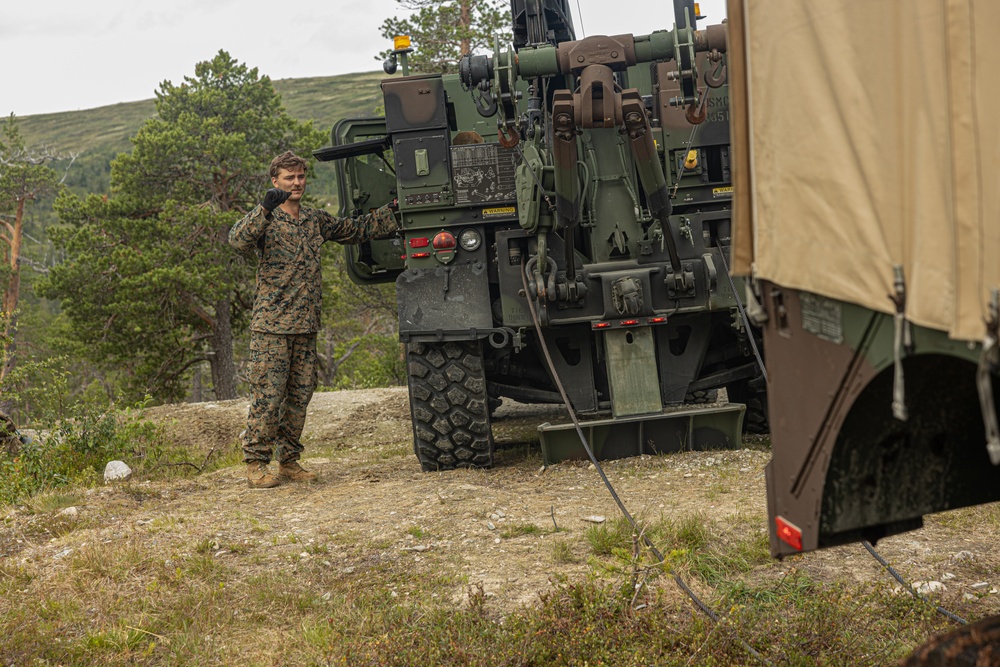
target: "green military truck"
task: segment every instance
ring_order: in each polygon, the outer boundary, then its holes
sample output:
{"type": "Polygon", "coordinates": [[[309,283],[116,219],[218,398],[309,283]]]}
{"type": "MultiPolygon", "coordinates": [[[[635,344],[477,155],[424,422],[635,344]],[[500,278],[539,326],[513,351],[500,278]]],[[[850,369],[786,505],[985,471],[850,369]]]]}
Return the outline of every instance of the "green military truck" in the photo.
{"type": "MultiPolygon", "coordinates": [[[[351,279],[363,284],[396,281],[400,338],[405,344],[415,451],[424,471],[493,464],[491,413],[504,397],[526,403],[558,403],[562,393],[582,419],[599,458],[609,458],[687,448],[737,445],[743,429],[766,429],[765,394],[752,334],[741,317],[727,265],[731,233],[732,185],[724,25],[698,30],[694,2],[676,0],[674,27],[642,35],[593,36],[576,40],[567,0],[511,0],[513,44],[495,44],[493,54],[466,56],[454,75],[406,75],[404,47],[386,65],[392,71],[402,59],[404,74],[383,80],[385,118],[345,119],[333,128],[333,146],[315,152],[320,160],[337,161],[342,215],[355,214],[396,199],[403,222],[399,238],[347,248],[351,279]],[[724,387],[732,403],[693,408],[691,403],[710,403],[724,387]]],[[[542,425],[540,441],[547,461],[585,455],[573,427],[542,425]]]]}

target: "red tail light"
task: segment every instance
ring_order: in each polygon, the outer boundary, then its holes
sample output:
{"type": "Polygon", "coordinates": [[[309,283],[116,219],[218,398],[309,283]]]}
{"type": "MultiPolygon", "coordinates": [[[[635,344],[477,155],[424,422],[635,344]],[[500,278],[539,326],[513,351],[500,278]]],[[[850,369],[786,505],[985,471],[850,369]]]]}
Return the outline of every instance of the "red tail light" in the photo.
{"type": "Polygon", "coordinates": [[[417,237],[409,239],[409,246],[412,248],[422,248],[427,247],[429,243],[429,239],[426,237],[417,237]]]}
{"type": "Polygon", "coordinates": [[[435,250],[448,250],[455,249],[457,244],[454,235],[448,232],[444,231],[438,233],[433,240],[432,245],[435,250]]]}

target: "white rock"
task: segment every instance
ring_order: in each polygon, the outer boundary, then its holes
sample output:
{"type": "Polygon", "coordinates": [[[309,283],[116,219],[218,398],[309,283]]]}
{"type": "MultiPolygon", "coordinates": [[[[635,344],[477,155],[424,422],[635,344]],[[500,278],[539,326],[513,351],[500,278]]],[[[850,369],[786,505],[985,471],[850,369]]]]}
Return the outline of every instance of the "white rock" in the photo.
{"type": "Polygon", "coordinates": [[[487,522],[487,528],[490,530],[495,530],[496,526],[491,522],[487,522]]]}
{"type": "Polygon", "coordinates": [[[976,599],[975,598],[975,596],[969,593],[965,593],[964,595],[963,593],[963,599],[967,601],[976,599]]]}
{"type": "Polygon", "coordinates": [[[598,524],[602,523],[606,521],[606,517],[599,515],[592,515],[590,516],[583,517],[583,520],[589,522],[598,524]]]}
{"type": "Polygon", "coordinates": [[[983,589],[989,586],[989,583],[984,581],[985,582],[978,582],[971,585],[971,588],[975,590],[983,589]]]}
{"type": "Polygon", "coordinates": [[[950,580],[955,578],[955,576],[957,576],[952,573],[946,573],[940,578],[944,581],[950,580]]]}
{"type": "Polygon", "coordinates": [[[56,516],[61,516],[69,518],[76,518],[79,514],[77,507],[71,506],[63,509],[58,512],[56,516]]]}
{"type": "Polygon", "coordinates": [[[926,582],[915,582],[914,586],[918,593],[926,595],[932,593],[942,591],[946,591],[947,587],[941,581],[930,581],[926,582]]]}
{"type": "Polygon", "coordinates": [[[968,560],[974,560],[975,558],[974,554],[969,551],[961,551],[956,553],[951,556],[951,562],[960,562],[968,560]]]}
{"type": "Polygon", "coordinates": [[[116,460],[114,461],[110,461],[106,466],[104,473],[105,482],[108,482],[120,480],[127,480],[132,474],[132,470],[128,465],[121,461],[116,460]]]}

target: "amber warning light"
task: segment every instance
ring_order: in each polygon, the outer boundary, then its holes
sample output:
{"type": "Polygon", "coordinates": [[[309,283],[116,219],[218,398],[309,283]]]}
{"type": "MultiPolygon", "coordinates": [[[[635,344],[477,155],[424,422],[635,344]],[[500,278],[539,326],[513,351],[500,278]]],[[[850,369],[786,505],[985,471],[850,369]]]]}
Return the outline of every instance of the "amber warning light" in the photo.
{"type": "Polygon", "coordinates": [[[410,48],[411,44],[409,35],[405,35],[401,36],[394,36],[394,49],[398,51],[410,48]]]}

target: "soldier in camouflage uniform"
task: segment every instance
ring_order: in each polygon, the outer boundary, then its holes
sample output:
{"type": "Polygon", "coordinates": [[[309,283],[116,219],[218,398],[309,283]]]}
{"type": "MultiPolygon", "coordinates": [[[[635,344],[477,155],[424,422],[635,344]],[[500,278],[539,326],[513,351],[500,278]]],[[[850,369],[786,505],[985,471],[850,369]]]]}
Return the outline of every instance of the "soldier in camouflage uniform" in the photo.
{"type": "Polygon", "coordinates": [[[398,227],[395,210],[388,205],[356,218],[337,218],[326,212],[299,205],[305,188],[306,161],[288,151],[272,159],[269,172],[274,188],[267,191],[262,203],[233,226],[228,242],[243,253],[255,250],[258,257],[255,297],[251,323],[250,366],[251,401],[243,447],[250,488],[274,488],[283,480],[315,481],[316,475],[303,469],[298,461],[304,448],[299,440],[304,424],[306,409],[317,382],[316,333],[320,325],[321,288],[320,247],[327,240],[349,245],[392,235],[398,227]],[[268,465],[273,455],[279,464],[277,476],[270,474],[268,465]]]}

